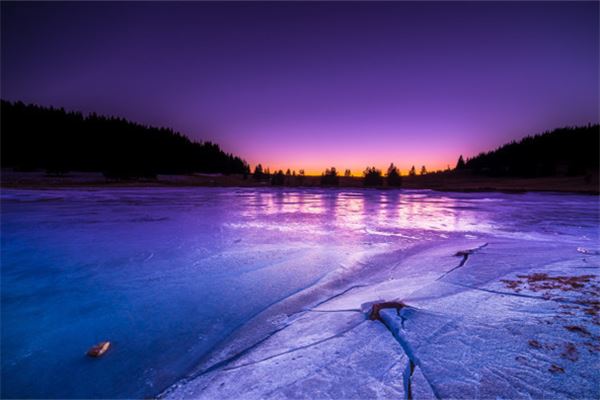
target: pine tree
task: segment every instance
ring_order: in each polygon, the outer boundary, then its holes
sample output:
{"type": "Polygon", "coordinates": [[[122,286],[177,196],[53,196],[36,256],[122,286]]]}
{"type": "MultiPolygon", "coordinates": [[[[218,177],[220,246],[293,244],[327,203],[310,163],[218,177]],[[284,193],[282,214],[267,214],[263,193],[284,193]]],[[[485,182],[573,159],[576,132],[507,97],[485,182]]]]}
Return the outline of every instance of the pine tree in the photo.
{"type": "Polygon", "coordinates": [[[264,174],[262,165],[260,163],[255,166],[255,170],[254,171],[253,176],[255,180],[259,180],[263,179],[264,174]]]}
{"type": "Polygon", "coordinates": [[[330,168],[332,169],[326,169],[326,171],[322,174],[321,179],[321,185],[330,186],[337,186],[339,183],[339,179],[337,171],[335,167],[330,168]]]}
{"type": "Polygon", "coordinates": [[[271,180],[271,184],[275,186],[283,186],[285,182],[285,176],[282,170],[279,170],[273,174],[271,180]]]}
{"type": "Polygon", "coordinates": [[[465,162],[462,155],[461,154],[457,162],[456,167],[455,169],[458,170],[464,169],[465,167],[465,162]]]}
{"type": "Polygon", "coordinates": [[[387,180],[388,186],[400,186],[401,184],[401,177],[397,167],[392,163],[391,163],[387,171],[387,180]]]}
{"type": "Polygon", "coordinates": [[[363,173],[364,177],[364,185],[367,186],[381,186],[383,182],[382,175],[380,170],[374,167],[367,167],[364,171],[363,173]]]}

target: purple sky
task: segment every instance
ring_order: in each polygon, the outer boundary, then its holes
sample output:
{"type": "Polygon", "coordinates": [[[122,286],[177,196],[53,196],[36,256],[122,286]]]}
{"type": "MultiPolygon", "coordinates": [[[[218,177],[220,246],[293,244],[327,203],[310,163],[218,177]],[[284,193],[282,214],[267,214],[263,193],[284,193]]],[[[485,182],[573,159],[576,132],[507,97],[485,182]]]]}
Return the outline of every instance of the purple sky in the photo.
{"type": "Polygon", "coordinates": [[[169,126],[193,138],[213,141],[250,162],[278,168],[302,168],[314,173],[332,165],[358,173],[368,164],[385,168],[392,160],[405,171],[413,164],[435,169],[454,164],[459,154],[470,156],[523,136],[561,126],[599,122],[599,2],[512,2],[420,3],[398,2],[372,3],[256,3],[16,3],[2,2],[1,98],[125,117],[146,124],[169,126]]]}

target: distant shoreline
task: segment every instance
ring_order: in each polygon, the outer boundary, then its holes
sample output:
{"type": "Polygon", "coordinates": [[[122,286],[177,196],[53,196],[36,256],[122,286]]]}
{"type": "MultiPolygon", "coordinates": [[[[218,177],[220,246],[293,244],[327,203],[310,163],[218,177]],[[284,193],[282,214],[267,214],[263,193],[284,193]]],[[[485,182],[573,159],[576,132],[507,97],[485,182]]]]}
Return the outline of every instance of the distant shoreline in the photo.
{"type": "Polygon", "coordinates": [[[501,178],[449,173],[430,174],[422,176],[402,176],[402,186],[398,187],[379,186],[375,187],[364,186],[362,177],[339,177],[339,186],[321,186],[319,176],[305,176],[302,183],[279,186],[273,186],[267,181],[258,181],[249,176],[245,179],[240,175],[202,174],[178,175],[160,175],[155,179],[121,180],[107,180],[101,173],[83,172],[68,173],[63,176],[51,176],[42,171],[32,172],[19,172],[3,169],[0,178],[0,188],[42,189],[79,188],[91,187],[95,188],[144,187],[200,187],[283,188],[322,188],[395,190],[400,189],[427,189],[452,192],[507,192],[511,193],[534,192],[555,192],[600,195],[600,186],[597,174],[591,177],[576,176],[572,177],[565,176],[536,178],[501,178]]]}

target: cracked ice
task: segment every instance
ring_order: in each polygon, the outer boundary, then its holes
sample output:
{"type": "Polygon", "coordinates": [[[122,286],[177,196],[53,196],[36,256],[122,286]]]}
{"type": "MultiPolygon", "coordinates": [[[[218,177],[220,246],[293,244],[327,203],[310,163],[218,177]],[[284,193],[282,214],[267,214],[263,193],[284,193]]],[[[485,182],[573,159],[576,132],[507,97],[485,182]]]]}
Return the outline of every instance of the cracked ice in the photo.
{"type": "MultiPolygon", "coordinates": [[[[390,250],[361,259],[351,273],[343,270],[319,283],[316,297],[304,296],[304,307],[293,309],[282,303],[256,317],[254,323],[259,327],[269,313],[287,311],[285,324],[267,332],[256,329],[253,347],[244,347],[242,339],[225,345],[192,375],[162,394],[167,398],[393,398],[418,399],[451,398],[597,398],[600,394],[600,318],[600,292],[597,214],[588,207],[597,207],[597,198],[582,199],[578,209],[548,214],[559,203],[575,206],[573,198],[538,195],[486,195],[471,195],[475,202],[484,197],[508,199],[509,203],[495,209],[483,208],[500,219],[510,214],[512,218],[481,229],[445,233],[435,237],[440,227],[430,226],[418,233],[427,240],[416,241],[396,251],[390,250]],[[210,367],[228,355],[228,361],[217,368],[210,367]]],[[[402,235],[386,221],[386,227],[371,227],[370,232],[387,229],[402,235]]]]}

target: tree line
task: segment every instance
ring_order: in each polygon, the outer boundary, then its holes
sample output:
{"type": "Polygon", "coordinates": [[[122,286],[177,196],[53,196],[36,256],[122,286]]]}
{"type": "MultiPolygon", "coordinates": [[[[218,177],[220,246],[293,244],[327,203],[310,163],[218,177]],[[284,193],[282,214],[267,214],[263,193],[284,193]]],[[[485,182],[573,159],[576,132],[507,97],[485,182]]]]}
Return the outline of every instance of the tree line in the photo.
{"type": "MultiPolygon", "coordinates": [[[[579,176],[587,176],[598,172],[600,167],[600,124],[561,128],[508,143],[495,150],[483,153],[466,160],[460,155],[454,168],[431,172],[423,165],[418,172],[413,164],[407,175],[411,177],[433,174],[457,175],[471,174],[502,177],[579,176]]],[[[398,187],[402,185],[402,177],[397,167],[392,162],[385,173],[375,167],[367,167],[362,173],[363,185],[373,187],[385,186],[398,187]]],[[[271,173],[259,164],[254,172],[254,179],[270,181],[272,185],[280,186],[285,184],[302,185],[304,181],[304,171],[297,175],[288,169],[286,173],[281,170],[271,173]]],[[[320,176],[320,186],[339,186],[340,175],[335,167],[326,169],[320,176]]],[[[352,177],[351,170],[345,169],[343,177],[352,177]]]]}
{"type": "Polygon", "coordinates": [[[492,176],[529,177],[558,176],[562,175],[571,176],[586,175],[598,172],[600,165],[600,124],[590,124],[586,126],[561,128],[535,135],[526,137],[518,141],[513,141],[492,151],[482,153],[465,161],[461,156],[456,166],[456,170],[466,170],[476,174],[492,176]]]}
{"type": "MultiPolygon", "coordinates": [[[[209,142],[196,142],[169,128],[149,127],[120,118],[100,116],[94,113],[85,116],[79,112],[69,112],[61,109],[1,101],[1,166],[23,170],[45,169],[49,174],[63,174],[69,171],[101,171],[109,178],[125,178],[154,177],[158,174],[181,174],[199,172],[250,175],[250,169],[247,163],[239,157],[226,153],[216,144],[209,142]]],[[[580,127],[566,127],[511,142],[496,149],[465,160],[461,154],[454,168],[434,173],[467,173],[491,176],[529,177],[566,175],[588,175],[599,171],[600,124],[580,127]]],[[[267,182],[276,186],[305,184],[305,171],[271,171],[258,163],[253,172],[253,180],[267,182]]],[[[374,167],[367,167],[362,173],[364,186],[401,186],[402,178],[397,167],[392,162],[385,173],[374,167]]],[[[334,166],[321,173],[320,182],[322,186],[339,186],[340,175],[334,166]]],[[[417,169],[413,165],[407,176],[417,176],[417,169]]],[[[424,165],[420,168],[419,175],[430,174],[424,165]]],[[[345,169],[343,177],[352,177],[351,170],[345,169]]]]}
{"type": "MultiPolygon", "coordinates": [[[[257,181],[270,182],[273,186],[294,185],[303,185],[307,179],[303,169],[299,170],[298,175],[296,172],[289,169],[284,173],[282,169],[271,172],[269,168],[263,168],[262,164],[257,164],[253,173],[253,179],[257,181]]],[[[393,186],[397,187],[401,186],[402,180],[400,172],[395,165],[391,163],[384,177],[382,171],[374,167],[367,167],[363,172],[363,180],[365,186],[382,186],[386,182],[388,186],[393,186]]],[[[320,176],[320,182],[321,186],[339,186],[340,175],[335,167],[331,167],[326,169],[320,176]]],[[[344,177],[348,178],[352,176],[351,171],[347,168],[344,172],[344,177]]]]}
{"type": "Polygon", "coordinates": [[[120,118],[100,116],[93,113],[86,116],[79,112],[68,112],[62,109],[1,101],[1,166],[23,170],[43,169],[52,174],[63,174],[70,171],[91,171],[102,172],[109,178],[151,178],[159,174],[180,174],[198,172],[209,173],[242,174],[246,175],[250,172],[248,164],[240,158],[222,151],[218,145],[210,142],[196,142],[171,129],[146,126],[120,118]]]}

